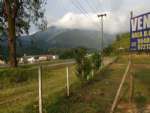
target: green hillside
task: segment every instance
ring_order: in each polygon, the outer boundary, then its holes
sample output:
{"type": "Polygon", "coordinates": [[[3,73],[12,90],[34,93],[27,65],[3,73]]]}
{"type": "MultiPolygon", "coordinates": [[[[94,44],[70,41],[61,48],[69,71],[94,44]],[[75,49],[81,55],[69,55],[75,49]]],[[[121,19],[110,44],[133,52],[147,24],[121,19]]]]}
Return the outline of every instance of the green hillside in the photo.
{"type": "Polygon", "coordinates": [[[105,48],[104,47],[103,53],[105,56],[116,55],[120,54],[121,53],[128,53],[130,45],[130,34],[128,33],[124,33],[116,35],[116,39],[117,40],[113,41],[113,43],[105,48]]]}
{"type": "Polygon", "coordinates": [[[112,47],[116,50],[119,48],[125,48],[127,51],[129,49],[130,43],[130,34],[128,33],[124,33],[116,36],[116,40],[112,45],[112,47]]]}

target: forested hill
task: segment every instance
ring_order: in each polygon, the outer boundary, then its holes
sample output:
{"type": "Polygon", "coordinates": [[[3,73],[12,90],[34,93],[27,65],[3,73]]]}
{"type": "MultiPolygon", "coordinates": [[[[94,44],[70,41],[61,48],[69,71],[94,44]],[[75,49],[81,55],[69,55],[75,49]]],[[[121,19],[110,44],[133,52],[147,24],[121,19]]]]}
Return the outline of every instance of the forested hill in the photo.
{"type": "Polygon", "coordinates": [[[123,48],[127,50],[129,49],[130,45],[130,34],[128,33],[123,33],[121,34],[120,34],[116,36],[116,40],[112,45],[112,46],[114,49],[123,48]]]}
{"type": "MultiPolygon", "coordinates": [[[[17,39],[17,54],[20,56],[24,54],[24,53],[29,54],[40,54],[47,53],[50,48],[73,48],[81,46],[83,47],[90,48],[99,48],[100,46],[100,36],[99,38],[100,31],[90,30],[72,29],[68,29],[60,28],[53,26],[54,27],[49,27],[46,31],[40,32],[38,32],[32,35],[28,36],[24,36],[17,39]]],[[[106,34],[105,32],[104,37],[105,46],[111,44],[115,39],[115,35],[106,34]]],[[[3,38],[1,35],[1,37],[3,41],[1,43],[2,48],[5,48],[7,44],[7,39],[4,35],[3,38]]]]}

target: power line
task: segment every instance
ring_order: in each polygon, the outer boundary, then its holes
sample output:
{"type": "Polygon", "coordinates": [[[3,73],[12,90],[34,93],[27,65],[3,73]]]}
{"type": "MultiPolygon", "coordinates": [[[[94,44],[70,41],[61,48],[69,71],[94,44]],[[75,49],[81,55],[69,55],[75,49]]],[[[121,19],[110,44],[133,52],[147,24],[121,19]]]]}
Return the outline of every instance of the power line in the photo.
{"type": "Polygon", "coordinates": [[[84,0],[88,5],[94,12],[97,12],[97,8],[91,4],[88,0],[84,0]]]}
{"type": "Polygon", "coordinates": [[[88,13],[81,4],[78,0],[76,0],[76,2],[81,9],[89,16],[88,13]]]}
{"type": "Polygon", "coordinates": [[[84,1],[80,1],[85,4],[86,3],[86,6],[88,7],[88,11],[90,8],[91,12],[95,12],[93,9],[88,3],[83,0],[84,1]]]}
{"type": "Polygon", "coordinates": [[[97,24],[91,17],[81,4],[78,0],[76,0],[76,1],[81,9],[86,13],[89,18],[93,23],[94,25],[95,23],[97,27],[98,25],[97,24]]]}
{"type": "Polygon", "coordinates": [[[82,6],[75,3],[77,2],[75,2],[71,0],[70,0],[73,5],[73,7],[74,5],[76,9],[77,8],[83,15],[87,17],[89,15],[85,15],[88,13],[81,7],[82,6]]]}
{"type": "Polygon", "coordinates": [[[87,11],[86,11],[78,0],[75,1],[77,2],[75,2],[72,0],[69,1],[72,3],[73,7],[74,6],[86,17],[90,19],[92,21],[93,25],[97,26],[98,29],[98,26],[96,22],[94,21],[93,20],[89,15],[87,11]]]}

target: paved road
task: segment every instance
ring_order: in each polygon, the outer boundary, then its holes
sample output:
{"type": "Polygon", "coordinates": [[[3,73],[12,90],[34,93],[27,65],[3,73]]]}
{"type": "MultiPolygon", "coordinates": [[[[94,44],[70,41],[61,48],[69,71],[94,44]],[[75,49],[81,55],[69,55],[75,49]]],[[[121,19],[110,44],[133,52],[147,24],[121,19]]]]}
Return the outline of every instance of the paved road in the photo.
{"type": "MultiPolygon", "coordinates": [[[[45,63],[39,64],[41,63],[37,64],[39,63],[31,64],[19,64],[19,66],[27,66],[30,65],[28,66],[32,65],[36,65],[31,68],[35,68],[39,65],[41,65],[45,67],[48,66],[49,67],[53,67],[61,65],[66,65],[75,64],[75,61],[71,60],[68,61],[66,61],[59,63],[55,62],[53,63],[49,62],[52,64],[43,64],[45,63]]],[[[5,64],[4,65],[0,65],[0,69],[1,68],[9,67],[9,65],[5,64]]]]}
{"type": "Polygon", "coordinates": [[[0,68],[9,67],[9,65],[5,64],[0,64],[0,68]]]}
{"type": "Polygon", "coordinates": [[[68,65],[75,64],[75,61],[70,61],[68,62],[58,63],[46,65],[43,66],[45,67],[53,67],[63,65],[68,65]]]}
{"type": "MultiPolygon", "coordinates": [[[[44,63],[40,65],[42,65],[45,67],[48,66],[49,67],[53,67],[63,65],[68,65],[75,64],[75,61],[73,60],[67,60],[69,61],[65,61],[60,63],[56,63],[56,62],[52,64],[44,64],[44,63]]],[[[111,63],[115,60],[116,57],[112,58],[108,57],[105,57],[103,62],[104,66],[104,67],[111,63]]],[[[0,65],[0,68],[8,67],[10,66],[6,64],[4,65],[0,65]]],[[[30,64],[22,64],[18,65],[21,66],[30,65],[30,64]]],[[[37,68],[38,65],[36,62],[35,65],[36,63],[37,65],[32,67],[33,68],[37,68]]],[[[32,64],[31,64],[31,65],[32,65],[32,64]]],[[[34,65],[34,64],[33,64],[33,65],[34,65]]]]}

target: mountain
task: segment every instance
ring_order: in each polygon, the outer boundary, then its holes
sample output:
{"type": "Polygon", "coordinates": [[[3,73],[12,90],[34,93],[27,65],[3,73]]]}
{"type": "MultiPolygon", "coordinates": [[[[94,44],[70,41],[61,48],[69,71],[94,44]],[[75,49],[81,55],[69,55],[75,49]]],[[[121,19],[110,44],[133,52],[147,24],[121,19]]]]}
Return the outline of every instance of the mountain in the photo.
{"type": "MultiPolygon", "coordinates": [[[[17,53],[20,57],[21,56],[25,53],[28,54],[40,54],[47,53],[50,48],[73,48],[81,46],[83,47],[90,48],[100,48],[101,41],[100,38],[101,37],[97,34],[100,34],[100,31],[89,30],[73,29],[68,29],[51,26],[53,27],[49,27],[46,31],[41,31],[29,36],[24,36],[17,38],[17,53]]],[[[106,46],[111,43],[115,38],[115,36],[114,35],[104,34],[104,40],[105,44],[104,45],[106,46]]],[[[6,40],[0,45],[6,45],[7,43],[7,38],[3,36],[3,40],[4,39],[6,40]]]]}
{"type": "MultiPolygon", "coordinates": [[[[49,42],[52,48],[53,47],[66,48],[70,48],[70,47],[72,48],[80,46],[83,46],[89,48],[99,48],[100,42],[101,44],[100,40],[100,37],[98,37],[98,33],[100,33],[98,31],[82,30],[76,29],[72,29],[74,30],[69,30],[58,35],[53,39],[49,42]]],[[[111,35],[105,34],[105,42],[108,42],[105,44],[110,44],[108,43],[112,42],[113,39],[111,35]]]]}

